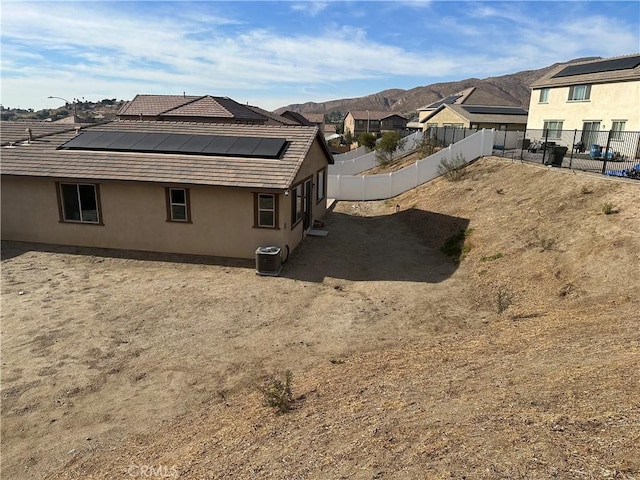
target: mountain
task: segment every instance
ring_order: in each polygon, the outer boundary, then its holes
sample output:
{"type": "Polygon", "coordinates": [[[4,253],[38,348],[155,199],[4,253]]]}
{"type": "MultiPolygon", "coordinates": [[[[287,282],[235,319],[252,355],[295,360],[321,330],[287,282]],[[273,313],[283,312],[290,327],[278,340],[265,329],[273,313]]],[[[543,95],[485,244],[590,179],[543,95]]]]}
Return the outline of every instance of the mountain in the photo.
{"type": "Polygon", "coordinates": [[[528,109],[530,94],[529,85],[561,64],[596,59],[601,57],[590,57],[576,59],[551,65],[537,70],[528,70],[496,77],[490,77],[483,79],[471,78],[454,82],[446,82],[417,87],[408,90],[398,89],[389,89],[370,95],[356,98],[333,100],[319,103],[311,102],[290,105],[276,109],[275,114],[290,110],[304,114],[309,113],[326,113],[339,112],[343,115],[352,110],[391,111],[410,115],[421,107],[467,88],[473,87],[499,97],[509,104],[521,106],[528,109]]]}

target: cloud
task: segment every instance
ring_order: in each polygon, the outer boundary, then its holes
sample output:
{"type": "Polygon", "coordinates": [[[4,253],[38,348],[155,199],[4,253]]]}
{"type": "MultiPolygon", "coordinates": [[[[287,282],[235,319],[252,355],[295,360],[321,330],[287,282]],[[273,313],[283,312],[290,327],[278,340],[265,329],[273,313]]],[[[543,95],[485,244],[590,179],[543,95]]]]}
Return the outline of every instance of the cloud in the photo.
{"type": "Polygon", "coordinates": [[[329,6],[329,2],[325,1],[307,1],[299,3],[297,2],[291,4],[291,10],[297,11],[305,13],[312,17],[316,16],[322,12],[329,6]]]}

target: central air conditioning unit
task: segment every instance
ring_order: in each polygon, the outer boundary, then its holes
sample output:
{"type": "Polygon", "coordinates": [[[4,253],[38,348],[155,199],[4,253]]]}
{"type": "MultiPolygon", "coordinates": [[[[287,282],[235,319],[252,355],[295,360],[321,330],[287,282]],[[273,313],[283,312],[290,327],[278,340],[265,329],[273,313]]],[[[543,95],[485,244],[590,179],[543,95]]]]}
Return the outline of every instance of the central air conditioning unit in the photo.
{"type": "Polygon", "coordinates": [[[264,246],[257,249],[255,253],[256,267],[256,272],[258,275],[271,276],[278,276],[282,268],[281,255],[281,250],[279,247],[271,246],[264,246]]]}

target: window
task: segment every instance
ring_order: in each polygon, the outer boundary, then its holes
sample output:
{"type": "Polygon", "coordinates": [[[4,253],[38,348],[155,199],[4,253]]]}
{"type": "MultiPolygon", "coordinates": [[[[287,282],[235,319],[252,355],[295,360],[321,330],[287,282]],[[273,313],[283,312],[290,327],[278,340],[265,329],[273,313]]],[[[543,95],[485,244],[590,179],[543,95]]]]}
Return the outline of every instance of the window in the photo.
{"type": "Polygon", "coordinates": [[[550,88],[544,88],[540,90],[539,101],[539,103],[548,103],[549,93],[550,88]]]}
{"type": "Polygon", "coordinates": [[[325,179],[326,173],[326,169],[323,169],[317,172],[317,183],[316,188],[317,188],[316,192],[317,200],[318,202],[325,198],[326,194],[326,183],[325,179]]]}
{"type": "Polygon", "coordinates": [[[611,129],[612,131],[611,136],[611,140],[615,140],[618,141],[623,140],[623,137],[622,133],[625,129],[626,124],[626,120],[617,120],[612,122],[612,126],[611,129]]]}
{"type": "Polygon", "coordinates": [[[544,121],[543,131],[544,129],[543,136],[546,138],[550,138],[559,139],[561,136],[563,124],[563,121],[552,120],[552,121],[544,121]]]}
{"type": "Polygon", "coordinates": [[[568,101],[586,101],[590,99],[590,95],[591,85],[574,85],[576,86],[571,86],[569,90],[568,101]]]}
{"type": "Polygon", "coordinates": [[[190,199],[189,190],[184,188],[166,188],[167,210],[167,221],[191,223],[190,199]]]}
{"type": "Polygon", "coordinates": [[[302,219],[303,215],[303,209],[304,205],[303,200],[303,184],[300,184],[292,189],[291,201],[292,199],[292,215],[291,224],[292,228],[302,219]]]}
{"type": "Polygon", "coordinates": [[[262,193],[254,193],[254,227],[259,228],[271,228],[278,229],[278,196],[274,194],[262,193]]]}
{"type": "Polygon", "coordinates": [[[444,126],[442,127],[449,128],[464,128],[464,125],[461,123],[446,123],[442,125],[444,126]]]}
{"type": "Polygon", "coordinates": [[[99,194],[98,185],[94,184],[82,184],[60,183],[58,188],[60,220],[62,222],[73,222],[97,224],[101,224],[100,210],[99,205],[99,194]]]}

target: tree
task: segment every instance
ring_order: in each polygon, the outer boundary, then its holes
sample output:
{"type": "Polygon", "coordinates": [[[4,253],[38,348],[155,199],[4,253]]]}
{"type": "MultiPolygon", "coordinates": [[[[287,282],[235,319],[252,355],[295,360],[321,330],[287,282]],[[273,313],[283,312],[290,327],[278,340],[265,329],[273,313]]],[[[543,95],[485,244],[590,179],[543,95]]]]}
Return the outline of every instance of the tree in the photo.
{"type": "Polygon", "coordinates": [[[372,133],[368,132],[362,132],[358,137],[358,144],[365,147],[369,151],[374,150],[376,145],[376,135],[372,133]]]}
{"type": "Polygon", "coordinates": [[[427,129],[423,134],[421,138],[418,142],[416,146],[416,150],[421,154],[421,158],[425,158],[435,153],[436,146],[437,140],[434,136],[430,135],[430,133],[427,129]]]}
{"type": "Polygon", "coordinates": [[[351,131],[347,128],[344,134],[344,136],[346,144],[351,145],[353,142],[353,136],[351,131]]]}
{"type": "Polygon", "coordinates": [[[403,147],[405,140],[398,131],[392,131],[390,132],[385,132],[379,141],[375,144],[376,156],[376,160],[382,165],[387,165],[393,161],[395,152],[403,147]]]}

